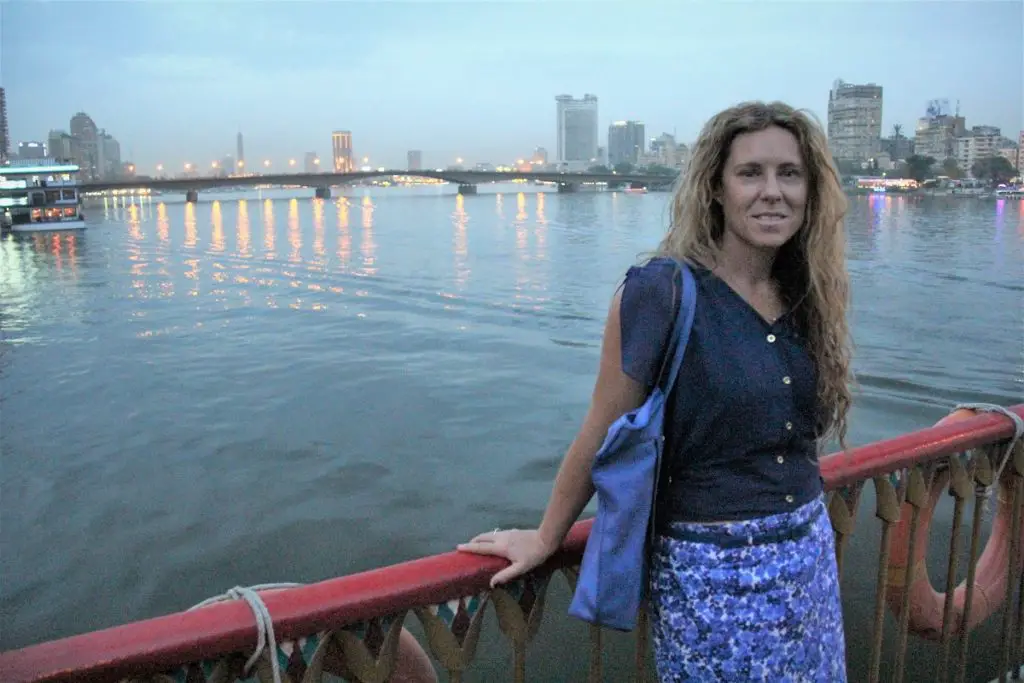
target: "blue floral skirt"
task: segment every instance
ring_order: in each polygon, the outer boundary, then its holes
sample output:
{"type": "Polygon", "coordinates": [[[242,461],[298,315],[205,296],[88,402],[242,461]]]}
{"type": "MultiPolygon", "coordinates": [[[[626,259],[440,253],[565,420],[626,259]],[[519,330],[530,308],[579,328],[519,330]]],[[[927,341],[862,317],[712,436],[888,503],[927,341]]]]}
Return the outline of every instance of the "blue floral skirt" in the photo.
{"type": "Polygon", "coordinates": [[[722,524],[674,523],[655,540],[651,561],[650,585],[652,636],[657,670],[661,683],[677,682],[760,681],[846,683],[845,642],[833,534],[822,496],[788,513],[722,524]]]}

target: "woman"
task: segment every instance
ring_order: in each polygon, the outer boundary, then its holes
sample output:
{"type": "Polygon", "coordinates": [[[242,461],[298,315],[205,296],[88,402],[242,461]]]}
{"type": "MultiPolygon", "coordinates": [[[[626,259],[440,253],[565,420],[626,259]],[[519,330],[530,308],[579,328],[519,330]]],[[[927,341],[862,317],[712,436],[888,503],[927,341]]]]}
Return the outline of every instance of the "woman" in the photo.
{"type": "Polygon", "coordinates": [[[612,421],[643,403],[661,366],[676,309],[672,257],[689,263],[699,287],[694,322],[679,378],[669,399],[666,427],[665,486],[658,499],[658,534],[651,550],[650,597],[655,660],[661,681],[728,681],[769,680],[842,682],[846,680],[844,635],[832,531],[825,508],[818,459],[820,441],[834,436],[844,445],[849,404],[850,355],[846,317],[848,294],[842,221],[846,204],[823,132],[808,116],[780,103],[745,103],[718,113],[703,128],[672,201],[672,225],[653,260],[629,270],[609,309],[592,403],[580,431],[565,456],[539,529],[487,532],[458,547],[462,550],[508,558],[512,563],[493,577],[492,587],[541,565],[556,549],[593,494],[590,467],[612,421]]]}

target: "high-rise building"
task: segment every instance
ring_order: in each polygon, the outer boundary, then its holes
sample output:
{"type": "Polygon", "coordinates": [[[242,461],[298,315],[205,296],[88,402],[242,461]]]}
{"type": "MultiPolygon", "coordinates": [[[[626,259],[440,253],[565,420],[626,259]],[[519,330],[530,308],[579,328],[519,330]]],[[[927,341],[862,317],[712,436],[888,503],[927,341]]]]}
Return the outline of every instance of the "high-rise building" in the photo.
{"type": "Polygon", "coordinates": [[[346,173],[355,171],[353,158],[352,143],[352,135],[350,131],[339,131],[332,132],[332,146],[334,170],[339,173],[346,173]]]}
{"type": "Polygon", "coordinates": [[[304,171],[310,174],[319,173],[321,172],[320,163],[318,156],[315,152],[307,152],[304,156],[304,171]]]}
{"type": "Polygon", "coordinates": [[[422,152],[419,150],[411,150],[407,152],[407,170],[412,171],[422,170],[422,152]]]}
{"type": "Polygon", "coordinates": [[[56,161],[71,162],[77,158],[77,150],[75,149],[74,138],[65,131],[57,130],[51,130],[48,136],[47,149],[48,155],[56,161]]]}
{"type": "Polygon", "coordinates": [[[73,149],[75,156],[73,160],[80,168],[81,178],[86,181],[100,179],[100,165],[99,134],[95,123],[87,113],[79,112],[71,118],[69,127],[71,136],[74,140],[73,149]]]}
{"type": "Polygon", "coordinates": [[[643,123],[638,121],[616,121],[609,126],[608,135],[608,154],[609,162],[613,167],[622,163],[637,164],[640,157],[645,151],[645,127],[643,123]]]}
{"type": "Polygon", "coordinates": [[[682,168],[685,164],[687,160],[687,147],[676,142],[674,135],[667,133],[663,133],[658,137],[650,139],[650,154],[654,163],[669,168],[682,168]]]}
{"type": "Polygon", "coordinates": [[[560,165],[570,165],[582,168],[596,161],[598,153],[598,98],[591,94],[585,94],[582,99],[576,99],[570,95],[556,95],[557,137],[557,160],[560,165]]]}
{"type": "Polygon", "coordinates": [[[966,135],[965,119],[957,113],[951,116],[948,112],[948,102],[944,100],[932,100],[927,107],[926,116],[919,119],[915,130],[914,145],[914,154],[923,157],[933,157],[940,165],[948,158],[955,158],[957,154],[957,139],[966,135]]]}
{"type": "Polygon", "coordinates": [[[881,152],[881,136],[883,91],[882,87],[874,84],[856,85],[837,80],[830,92],[828,106],[828,139],[831,152],[837,161],[861,162],[875,157],[881,152]]]}
{"type": "Polygon", "coordinates": [[[959,168],[969,175],[975,163],[983,158],[997,156],[1004,140],[1000,128],[991,126],[974,126],[969,132],[956,138],[956,161],[959,168]]]}
{"type": "Polygon", "coordinates": [[[47,151],[44,143],[36,141],[27,141],[18,143],[18,158],[23,160],[38,159],[43,159],[47,157],[47,151]]]}
{"type": "Polygon", "coordinates": [[[5,89],[0,86],[0,164],[9,159],[10,146],[8,120],[7,115],[5,89]]]}
{"type": "Polygon", "coordinates": [[[1017,152],[1016,157],[1016,163],[1013,164],[1019,174],[1024,174],[1024,130],[1019,131],[1018,143],[1016,149],[1017,152]]]}
{"type": "Polygon", "coordinates": [[[542,166],[546,165],[548,161],[548,154],[546,148],[537,146],[535,149],[530,161],[534,164],[542,166]]]}
{"type": "Polygon", "coordinates": [[[237,162],[236,160],[237,170],[238,173],[244,173],[245,169],[245,161],[243,139],[243,134],[239,131],[236,137],[236,154],[237,162]]]}
{"type": "Polygon", "coordinates": [[[120,176],[122,165],[120,144],[113,136],[107,133],[104,129],[99,132],[98,137],[98,151],[99,155],[98,170],[99,177],[103,179],[114,179],[120,176]]]}

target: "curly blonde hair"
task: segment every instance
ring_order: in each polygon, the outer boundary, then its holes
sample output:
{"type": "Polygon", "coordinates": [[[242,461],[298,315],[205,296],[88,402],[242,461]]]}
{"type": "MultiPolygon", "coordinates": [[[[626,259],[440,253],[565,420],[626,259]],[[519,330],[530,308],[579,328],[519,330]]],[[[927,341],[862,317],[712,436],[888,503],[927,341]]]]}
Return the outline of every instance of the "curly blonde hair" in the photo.
{"type": "Polygon", "coordinates": [[[687,169],[678,177],[671,203],[671,227],[658,248],[657,253],[707,265],[713,264],[725,230],[723,206],[715,199],[721,186],[723,171],[733,140],[740,134],[759,131],[776,126],[792,133],[798,142],[810,182],[804,222],[796,234],[778,252],[772,271],[786,303],[793,311],[802,333],[806,336],[817,371],[818,427],[820,436],[837,438],[842,447],[846,448],[847,415],[851,405],[851,349],[847,319],[849,300],[849,279],[845,262],[845,242],[843,219],[848,205],[821,125],[805,113],[780,102],[745,102],[720,112],[707,122],[694,145],[687,169]]]}

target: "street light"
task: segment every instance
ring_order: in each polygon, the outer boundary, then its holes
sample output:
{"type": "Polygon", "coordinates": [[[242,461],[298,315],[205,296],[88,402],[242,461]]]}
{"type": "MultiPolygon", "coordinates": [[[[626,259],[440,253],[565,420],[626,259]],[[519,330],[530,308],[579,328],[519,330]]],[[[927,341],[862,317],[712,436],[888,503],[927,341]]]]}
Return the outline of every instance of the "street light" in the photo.
{"type": "Polygon", "coordinates": [[[263,165],[268,168],[270,167],[271,163],[269,159],[263,162],[263,165]]]}
{"type": "Polygon", "coordinates": [[[295,166],[296,164],[296,160],[294,159],[290,159],[289,162],[289,166],[295,166]]]}

